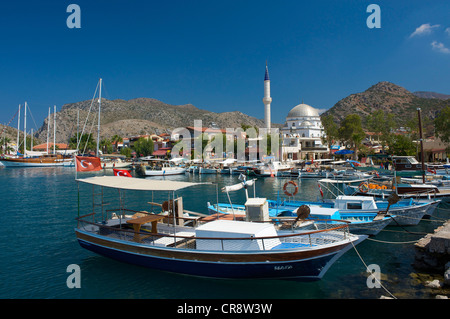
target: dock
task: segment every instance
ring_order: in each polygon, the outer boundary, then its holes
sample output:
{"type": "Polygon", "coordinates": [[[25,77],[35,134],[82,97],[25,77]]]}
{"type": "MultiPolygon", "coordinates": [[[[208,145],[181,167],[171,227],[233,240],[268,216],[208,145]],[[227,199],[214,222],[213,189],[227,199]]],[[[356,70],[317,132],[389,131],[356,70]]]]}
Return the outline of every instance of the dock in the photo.
{"type": "Polygon", "coordinates": [[[441,226],[435,229],[434,233],[428,234],[417,242],[415,245],[415,250],[416,252],[414,266],[415,268],[427,271],[444,273],[446,270],[446,266],[450,260],[450,219],[441,226]]]}

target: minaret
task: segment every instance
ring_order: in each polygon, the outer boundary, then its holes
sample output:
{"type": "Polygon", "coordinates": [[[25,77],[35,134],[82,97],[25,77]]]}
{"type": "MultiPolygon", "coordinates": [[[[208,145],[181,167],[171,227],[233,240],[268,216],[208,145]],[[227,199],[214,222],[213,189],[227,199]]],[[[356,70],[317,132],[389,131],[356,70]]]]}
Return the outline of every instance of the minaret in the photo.
{"type": "Polygon", "coordinates": [[[267,62],[266,63],[265,75],[264,82],[264,95],[263,102],[265,106],[265,126],[268,132],[270,132],[271,128],[271,116],[270,107],[272,100],[270,96],[270,82],[268,69],[267,62]]]}

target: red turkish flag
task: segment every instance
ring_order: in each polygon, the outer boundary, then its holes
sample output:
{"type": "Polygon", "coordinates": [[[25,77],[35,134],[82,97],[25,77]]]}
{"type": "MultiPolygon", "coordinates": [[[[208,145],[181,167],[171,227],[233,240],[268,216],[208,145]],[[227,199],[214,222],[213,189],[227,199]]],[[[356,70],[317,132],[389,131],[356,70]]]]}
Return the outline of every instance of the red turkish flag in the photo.
{"type": "Polygon", "coordinates": [[[121,176],[132,177],[132,176],[129,170],[119,169],[113,169],[114,175],[117,176],[121,176]]]}
{"type": "Polygon", "coordinates": [[[76,170],[79,171],[98,171],[102,169],[101,164],[100,158],[96,157],[92,157],[76,156],[76,170]]]}

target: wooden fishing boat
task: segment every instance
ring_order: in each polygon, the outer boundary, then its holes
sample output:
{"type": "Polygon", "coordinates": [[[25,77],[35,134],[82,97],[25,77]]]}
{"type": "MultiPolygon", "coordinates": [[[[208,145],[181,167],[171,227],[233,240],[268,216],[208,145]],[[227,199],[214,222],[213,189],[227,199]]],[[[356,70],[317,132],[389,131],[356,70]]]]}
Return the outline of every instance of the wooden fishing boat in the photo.
{"type": "Polygon", "coordinates": [[[48,155],[45,155],[34,157],[5,158],[0,159],[0,160],[5,167],[45,167],[62,166],[66,166],[73,163],[73,157],[66,156],[58,154],[52,154],[48,155]]]}
{"type": "MultiPolygon", "coordinates": [[[[77,218],[78,225],[75,231],[79,243],[82,247],[99,254],[125,262],[176,273],[219,278],[294,278],[308,280],[316,280],[322,278],[331,265],[349,249],[367,237],[350,234],[347,223],[323,223],[317,231],[292,232],[288,230],[277,230],[273,224],[227,220],[204,221],[192,212],[188,212],[188,216],[182,206],[182,197],[177,197],[176,193],[188,187],[200,185],[196,183],[151,180],[109,176],[76,179],[79,184],[95,185],[87,189],[101,187],[102,192],[93,192],[93,203],[97,194],[103,198],[104,188],[118,191],[119,208],[115,210],[92,212],[77,218]],[[138,212],[129,210],[124,207],[123,193],[128,191],[151,192],[168,192],[172,194],[168,202],[160,205],[162,211],[158,213],[138,212]]],[[[151,202],[154,208],[156,203],[151,202]]]]}

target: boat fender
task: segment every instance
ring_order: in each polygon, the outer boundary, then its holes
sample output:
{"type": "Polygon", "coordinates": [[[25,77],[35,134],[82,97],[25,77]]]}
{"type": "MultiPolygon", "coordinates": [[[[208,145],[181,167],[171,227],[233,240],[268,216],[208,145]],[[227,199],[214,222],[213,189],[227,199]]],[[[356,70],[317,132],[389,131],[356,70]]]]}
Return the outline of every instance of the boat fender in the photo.
{"type": "Polygon", "coordinates": [[[298,192],[298,188],[297,184],[293,181],[289,181],[285,183],[283,187],[283,190],[286,195],[292,197],[290,196],[295,196],[298,192]],[[290,184],[294,186],[295,187],[293,192],[292,193],[287,190],[288,185],[290,185],[290,184]]]}
{"type": "Polygon", "coordinates": [[[361,184],[360,182],[359,189],[362,193],[367,193],[369,189],[368,183],[366,182],[362,182],[361,184]]]}

